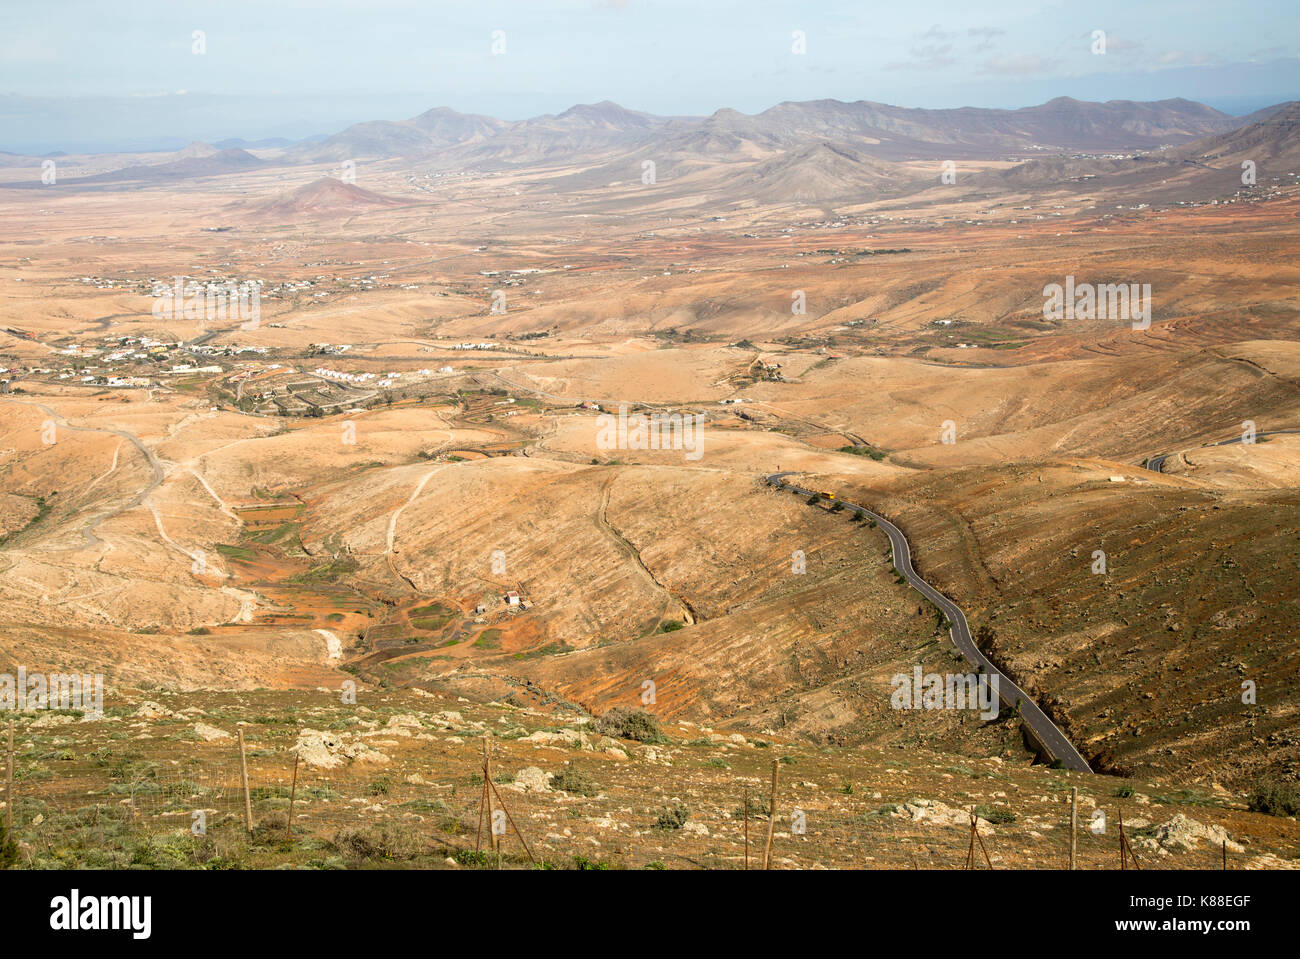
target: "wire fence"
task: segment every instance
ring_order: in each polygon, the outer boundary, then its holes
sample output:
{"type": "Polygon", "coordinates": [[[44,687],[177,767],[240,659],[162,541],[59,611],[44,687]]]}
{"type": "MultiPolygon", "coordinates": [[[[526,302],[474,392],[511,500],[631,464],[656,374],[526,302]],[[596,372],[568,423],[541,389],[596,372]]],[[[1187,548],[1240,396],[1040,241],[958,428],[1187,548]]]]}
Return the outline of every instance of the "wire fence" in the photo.
{"type": "MultiPolygon", "coordinates": [[[[989,807],[942,802],[856,791],[838,769],[804,757],[796,769],[761,757],[734,771],[721,759],[655,767],[609,761],[578,750],[548,749],[548,772],[531,762],[541,746],[526,739],[432,735],[421,723],[397,717],[362,736],[283,722],[241,722],[233,732],[174,717],[76,737],[72,726],[49,728],[23,722],[7,760],[4,820],[31,865],[109,868],[219,866],[266,868],[284,864],[333,868],[364,863],[419,866],[614,868],[993,868],[1067,865],[1069,818],[1065,806],[1004,831],[1018,816],[1010,803],[989,807]],[[491,740],[491,789],[485,790],[485,742],[491,740]]],[[[1118,823],[1098,833],[1083,816],[1070,841],[1079,868],[1119,868],[1118,823]]],[[[1217,868],[1227,844],[1180,857],[1178,868],[1217,868]]],[[[1155,866],[1155,855],[1138,848],[1135,854],[1155,866]]]]}

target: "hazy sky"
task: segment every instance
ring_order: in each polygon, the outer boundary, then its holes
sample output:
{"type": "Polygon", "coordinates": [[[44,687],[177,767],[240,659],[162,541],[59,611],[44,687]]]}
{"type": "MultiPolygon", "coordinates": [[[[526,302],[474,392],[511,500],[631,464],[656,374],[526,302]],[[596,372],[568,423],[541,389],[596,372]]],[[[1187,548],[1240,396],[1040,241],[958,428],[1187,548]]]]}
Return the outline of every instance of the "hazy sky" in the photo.
{"type": "Polygon", "coordinates": [[[326,134],[358,120],[405,118],[435,105],[517,119],[604,99],[656,113],[706,114],[724,106],[755,113],[785,99],[865,99],[920,107],[1019,107],[1063,95],[1092,100],[1189,97],[1238,114],[1300,95],[1300,0],[981,0],[916,2],[737,0],[234,0],[4,0],[0,16],[0,149],[18,152],[183,145],[188,140],[326,134]],[[1106,54],[1093,54],[1094,30],[1106,31],[1106,54]],[[493,31],[504,31],[505,53],[493,54],[493,31]],[[806,54],[793,53],[795,30],[806,36],[806,54]],[[204,32],[206,53],[194,53],[196,29],[204,32]]]}

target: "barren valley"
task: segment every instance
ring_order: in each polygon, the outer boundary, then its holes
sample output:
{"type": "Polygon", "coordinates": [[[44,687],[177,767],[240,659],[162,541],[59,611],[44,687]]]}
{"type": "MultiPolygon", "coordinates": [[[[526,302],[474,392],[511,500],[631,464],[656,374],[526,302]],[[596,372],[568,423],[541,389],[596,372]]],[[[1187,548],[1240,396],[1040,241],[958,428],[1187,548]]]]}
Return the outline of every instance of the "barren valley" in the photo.
{"type": "MultiPolygon", "coordinates": [[[[1099,808],[1129,801],[1140,854],[1188,868],[1215,866],[1227,842],[1253,867],[1300,866],[1300,825],[1287,805],[1300,771],[1300,104],[1238,118],[1189,103],[1053,103],[1023,111],[924,111],[819,101],[703,118],[655,117],[600,103],[517,124],[438,109],[403,122],[365,124],[298,146],[58,157],[56,182],[41,183],[41,158],[0,155],[0,672],[103,674],[110,718],[47,728],[20,714],[20,778],[48,821],[70,796],[40,794],[52,750],[86,751],[132,719],[134,762],[166,770],[185,741],[149,724],[247,721],[267,769],[311,745],[310,725],[393,742],[339,760],[361,794],[377,775],[403,787],[367,795],[390,813],[407,786],[438,785],[438,863],[466,864],[472,814],[453,798],[492,730],[531,835],[558,861],[591,856],[622,865],[737,866],[740,780],[760,793],[778,755],[800,807],[836,826],[782,840],[785,866],[957,866],[975,805],[1001,866],[1034,867],[1071,784],[1099,808]],[[991,720],[970,709],[899,709],[895,676],[980,672],[961,648],[962,627],[996,671],[1025,694],[991,720]],[[587,735],[614,711],[645,711],[663,731],[648,738],[587,735]],[[882,519],[905,534],[916,574],[965,613],[962,624],[908,578],[882,519]],[[1031,704],[1077,749],[1089,772],[1042,748],[1031,704]],[[1099,287],[1096,304],[1051,315],[1048,286],[1099,287]],[[581,803],[546,778],[577,765],[600,781],[581,803]],[[678,806],[694,806],[694,827],[649,825],[678,806]],[[1257,159],[1259,181],[1243,185],[1241,159],[1257,159]],[[368,713],[335,705],[348,687],[368,713]],[[779,472],[813,496],[768,481],[779,472]]],[[[32,806],[18,834],[41,860],[32,806]]]]}

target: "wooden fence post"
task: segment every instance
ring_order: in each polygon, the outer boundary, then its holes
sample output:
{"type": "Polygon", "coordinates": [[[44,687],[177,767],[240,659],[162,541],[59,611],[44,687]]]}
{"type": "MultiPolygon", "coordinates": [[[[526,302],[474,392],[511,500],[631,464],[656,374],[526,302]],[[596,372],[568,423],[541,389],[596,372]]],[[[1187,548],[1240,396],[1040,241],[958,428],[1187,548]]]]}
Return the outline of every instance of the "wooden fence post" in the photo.
{"type": "Polygon", "coordinates": [[[1126,870],[1128,861],[1131,859],[1134,870],[1140,870],[1141,866],[1136,854],[1128,840],[1124,829],[1122,811],[1122,806],[1119,813],[1121,868],[1126,870]]]}
{"type": "Polygon", "coordinates": [[[489,735],[485,733],[483,743],[484,765],[483,769],[484,781],[484,807],[487,812],[487,822],[491,849],[498,854],[498,867],[500,850],[499,841],[495,829],[495,810],[491,780],[491,763],[489,739],[489,735]]]}
{"type": "Polygon", "coordinates": [[[241,782],[244,798],[244,815],[247,833],[252,834],[251,799],[247,769],[245,743],[243,729],[241,725],[238,729],[238,742],[240,753],[241,782]]]}
{"type": "Polygon", "coordinates": [[[1077,837],[1077,786],[1071,786],[1070,838],[1069,869],[1073,871],[1076,867],[1077,837]]]}
{"type": "Polygon", "coordinates": [[[1128,859],[1126,847],[1126,841],[1124,833],[1122,807],[1118,812],[1119,832],[1119,840],[1120,864],[1121,870],[1126,870],[1128,859]]]}
{"type": "Polygon", "coordinates": [[[288,812],[288,822],[286,830],[286,842],[291,841],[291,837],[293,818],[293,812],[296,794],[296,784],[298,772],[299,760],[299,754],[295,750],[295,762],[291,790],[290,804],[288,812]]]}
{"type": "Polygon", "coordinates": [[[497,852],[496,865],[499,869],[502,861],[499,837],[494,829],[495,807],[498,803],[509,826],[513,828],[530,861],[536,866],[537,861],[506,803],[497,790],[492,779],[489,734],[485,734],[483,741],[483,784],[482,788],[475,848],[476,853],[480,850],[483,824],[486,815],[492,848],[497,852]]]}
{"type": "MultiPolygon", "coordinates": [[[[526,839],[514,820],[504,800],[497,791],[494,783],[489,782],[489,786],[499,802],[511,828],[513,828],[531,862],[536,866],[536,860],[527,843],[526,839]]],[[[500,853],[498,856],[498,865],[500,861],[500,853]]]]}
{"type": "Polygon", "coordinates": [[[749,870],[749,841],[748,822],[749,792],[748,786],[744,786],[744,807],[744,869],[749,870]]]}
{"type": "Polygon", "coordinates": [[[14,789],[13,785],[14,769],[14,722],[11,718],[8,722],[6,787],[5,797],[6,801],[6,833],[12,841],[13,835],[12,829],[14,801],[14,789]]]}
{"type": "Polygon", "coordinates": [[[485,790],[480,790],[480,803],[478,823],[476,833],[475,854],[479,852],[481,847],[482,831],[483,823],[485,818],[486,804],[485,790]]]}
{"type": "Polygon", "coordinates": [[[989,870],[993,869],[989,855],[977,828],[978,819],[973,807],[969,810],[970,822],[970,837],[965,869],[975,870],[977,861],[975,854],[977,842],[989,870]]]}
{"type": "Polygon", "coordinates": [[[779,759],[774,759],[772,765],[772,774],[769,810],[769,821],[764,848],[763,865],[764,870],[770,869],[771,853],[776,815],[776,802],[779,768],[779,759]]]}

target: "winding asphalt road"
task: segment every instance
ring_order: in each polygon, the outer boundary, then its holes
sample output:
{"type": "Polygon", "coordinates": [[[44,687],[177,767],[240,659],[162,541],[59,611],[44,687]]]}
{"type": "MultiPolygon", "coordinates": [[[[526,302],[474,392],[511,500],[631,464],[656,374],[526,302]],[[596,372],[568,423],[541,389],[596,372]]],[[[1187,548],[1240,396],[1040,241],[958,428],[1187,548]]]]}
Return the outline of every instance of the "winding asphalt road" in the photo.
{"type": "MultiPolygon", "coordinates": [[[[1164,461],[1173,453],[1163,454],[1149,458],[1145,464],[1145,468],[1157,472],[1163,472],[1164,461]]],[[[1256,441],[1270,436],[1300,433],[1300,430],[1278,430],[1256,433],[1256,441]]],[[[1241,435],[1237,437],[1200,447],[1202,449],[1214,446],[1232,445],[1246,442],[1241,435]]]]}
{"type": "MultiPolygon", "coordinates": [[[[951,623],[950,635],[954,644],[970,663],[982,668],[985,673],[998,676],[999,698],[1013,708],[1019,702],[1021,719],[1051,757],[1069,769],[1082,772],[1091,772],[1088,763],[1060,730],[1029,696],[994,665],[978,648],[973,640],[963,610],[919,576],[912,566],[909,543],[900,529],[890,521],[867,508],[839,499],[850,510],[859,510],[872,519],[889,537],[895,566],[908,583],[942,611],[951,623]]],[[[765,482],[775,487],[810,496],[816,492],[785,482],[784,477],[792,475],[793,470],[768,475],[765,482]]]]}

